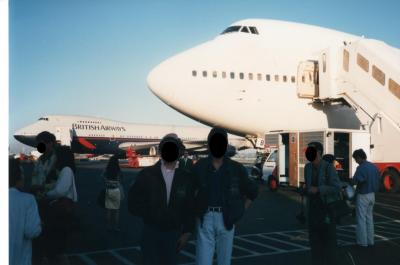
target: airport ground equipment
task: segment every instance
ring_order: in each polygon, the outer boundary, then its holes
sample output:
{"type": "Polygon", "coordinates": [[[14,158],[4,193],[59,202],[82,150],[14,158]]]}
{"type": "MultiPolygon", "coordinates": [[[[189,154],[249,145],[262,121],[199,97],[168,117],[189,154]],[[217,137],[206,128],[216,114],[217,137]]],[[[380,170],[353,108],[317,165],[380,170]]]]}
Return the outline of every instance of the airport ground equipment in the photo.
{"type": "MultiPolygon", "coordinates": [[[[309,98],[312,105],[317,106],[344,104],[353,108],[360,122],[361,129],[368,131],[370,135],[370,147],[367,152],[368,158],[379,168],[382,178],[382,185],[387,191],[395,192],[400,189],[400,66],[400,51],[380,41],[369,39],[360,38],[350,43],[343,42],[343,46],[333,45],[320,52],[318,60],[302,61],[298,67],[298,80],[297,93],[299,98],[309,98]]],[[[353,148],[358,148],[351,141],[353,148]]]]}
{"type": "Polygon", "coordinates": [[[299,131],[285,131],[269,133],[265,134],[266,142],[269,148],[276,148],[277,152],[276,162],[278,179],[280,184],[287,184],[294,187],[300,187],[304,180],[304,166],[308,162],[305,156],[305,151],[309,142],[317,141],[323,144],[325,154],[333,154],[336,158],[337,162],[335,166],[341,179],[347,181],[354,175],[357,165],[352,158],[352,154],[355,149],[362,148],[366,153],[370,153],[370,135],[369,131],[337,129],[320,129],[322,130],[299,131]]]}

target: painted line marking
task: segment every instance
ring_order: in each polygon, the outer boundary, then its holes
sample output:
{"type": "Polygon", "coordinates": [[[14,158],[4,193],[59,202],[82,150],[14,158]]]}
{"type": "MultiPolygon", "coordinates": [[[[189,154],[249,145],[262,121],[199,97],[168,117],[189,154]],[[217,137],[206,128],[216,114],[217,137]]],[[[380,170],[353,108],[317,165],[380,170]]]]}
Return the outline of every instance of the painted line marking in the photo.
{"type": "MultiPolygon", "coordinates": [[[[295,247],[306,250],[306,249],[308,250],[309,248],[305,246],[298,244],[282,240],[275,238],[260,234],[259,236],[264,238],[270,240],[278,242],[295,247]]],[[[275,234],[287,236],[282,233],[276,232],[275,234]]]]}
{"type": "Polygon", "coordinates": [[[373,226],[376,227],[389,230],[390,231],[398,232],[400,235],[400,227],[386,226],[378,225],[373,226]]]}
{"type": "Polygon", "coordinates": [[[382,206],[382,207],[386,207],[400,210],[400,207],[384,203],[379,202],[375,202],[375,205],[382,206]]]}
{"type": "Polygon", "coordinates": [[[135,264],[129,261],[129,260],[122,256],[114,250],[109,250],[108,252],[113,256],[124,264],[127,265],[133,265],[135,264]]]}
{"type": "Polygon", "coordinates": [[[78,255],[75,256],[79,257],[85,264],[90,265],[97,265],[97,263],[92,259],[86,255],[85,254],[82,254],[78,255]]]}
{"type": "Polygon", "coordinates": [[[271,246],[257,242],[255,242],[255,241],[244,238],[242,236],[238,236],[240,237],[237,237],[237,239],[253,244],[269,249],[274,250],[279,253],[283,253],[281,252],[285,250],[282,250],[282,249],[271,246]]]}
{"type": "Polygon", "coordinates": [[[186,256],[195,260],[196,260],[196,256],[189,252],[184,250],[182,250],[179,252],[186,256]]]}
{"type": "Polygon", "coordinates": [[[251,250],[248,249],[234,244],[233,247],[238,249],[252,254],[257,255],[261,254],[262,253],[251,250]]]}
{"type": "Polygon", "coordinates": [[[382,233],[393,235],[398,236],[400,235],[400,233],[393,233],[385,231],[385,229],[383,228],[377,227],[379,228],[375,228],[375,231],[379,231],[377,232],[382,233]]]}

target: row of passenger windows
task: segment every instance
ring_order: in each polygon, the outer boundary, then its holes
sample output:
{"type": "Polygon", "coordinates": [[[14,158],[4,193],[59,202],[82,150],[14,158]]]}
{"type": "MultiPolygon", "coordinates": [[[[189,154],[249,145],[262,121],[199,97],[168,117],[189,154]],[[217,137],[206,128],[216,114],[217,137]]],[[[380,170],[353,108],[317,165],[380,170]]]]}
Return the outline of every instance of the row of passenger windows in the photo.
{"type": "Polygon", "coordinates": [[[87,124],[101,124],[101,122],[97,121],[78,121],[78,123],[87,124]]]}
{"type": "MultiPolygon", "coordinates": [[[[235,77],[239,78],[240,79],[257,80],[261,81],[262,80],[271,81],[273,80],[279,83],[280,79],[284,82],[289,82],[289,78],[290,78],[290,82],[295,83],[296,79],[295,76],[291,76],[283,75],[284,76],[276,75],[272,75],[268,74],[264,75],[260,73],[255,74],[253,73],[245,73],[241,72],[237,74],[234,72],[230,72],[228,73],[224,71],[222,71],[221,73],[220,71],[220,76],[225,79],[229,75],[230,80],[231,79],[235,79],[235,77]]],[[[217,71],[213,71],[209,73],[211,74],[213,78],[217,78],[218,77],[218,73],[217,71]]],[[[203,71],[202,70],[201,75],[206,78],[208,76],[208,72],[207,71],[203,71]]],[[[195,70],[192,71],[192,76],[195,77],[198,75],[198,72],[195,70]]],[[[302,82],[305,82],[305,79],[303,75],[302,82]]]]}
{"type": "MultiPolygon", "coordinates": [[[[385,86],[386,82],[386,76],[384,72],[379,68],[375,65],[372,65],[372,69],[371,74],[373,78],[383,86],[385,86]]],[[[370,68],[369,65],[369,60],[365,57],[359,53],[357,53],[357,65],[363,70],[368,73],[370,68]]],[[[391,78],[389,78],[388,81],[388,87],[392,94],[393,94],[398,98],[400,99],[400,85],[391,78]]],[[[349,64],[350,56],[349,52],[345,49],[343,51],[343,69],[347,72],[349,72],[349,64]]]]}
{"type": "Polygon", "coordinates": [[[241,32],[255,34],[259,34],[259,33],[256,27],[252,26],[246,27],[248,26],[242,26],[236,25],[238,26],[231,26],[224,30],[221,34],[221,35],[229,33],[237,32],[241,32]]]}

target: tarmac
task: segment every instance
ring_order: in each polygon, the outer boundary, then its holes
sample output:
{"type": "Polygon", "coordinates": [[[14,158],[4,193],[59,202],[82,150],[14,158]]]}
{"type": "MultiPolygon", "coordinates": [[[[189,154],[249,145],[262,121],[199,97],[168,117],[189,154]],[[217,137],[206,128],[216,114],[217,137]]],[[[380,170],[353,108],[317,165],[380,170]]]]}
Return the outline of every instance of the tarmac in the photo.
{"type": "MultiPolygon", "coordinates": [[[[232,264],[277,264],[294,264],[299,265],[310,264],[310,251],[306,227],[297,221],[296,216],[300,211],[300,196],[291,188],[281,188],[276,192],[271,192],[265,185],[260,183],[260,194],[235,227],[235,234],[232,264]]],[[[68,241],[67,257],[71,265],[116,265],[120,264],[127,265],[140,264],[140,249],[141,231],[143,224],[141,220],[129,214],[126,199],[122,202],[120,213],[120,232],[108,230],[106,225],[105,210],[97,205],[97,198],[104,185],[102,173],[106,165],[104,161],[77,162],[76,182],[78,195],[77,220],[76,226],[68,241]]],[[[337,228],[338,242],[338,254],[339,264],[348,265],[400,265],[400,194],[378,193],[374,210],[375,232],[376,245],[372,248],[362,249],[355,246],[355,219],[348,215],[337,228]]],[[[195,264],[195,237],[189,243],[179,256],[179,264],[195,264]]],[[[126,194],[134,181],[140,169],[124,169],[122,183],[126,194]]],[[[30,176],[32,169],[32,164],[24,164],[25,176],[30,176]]]]}

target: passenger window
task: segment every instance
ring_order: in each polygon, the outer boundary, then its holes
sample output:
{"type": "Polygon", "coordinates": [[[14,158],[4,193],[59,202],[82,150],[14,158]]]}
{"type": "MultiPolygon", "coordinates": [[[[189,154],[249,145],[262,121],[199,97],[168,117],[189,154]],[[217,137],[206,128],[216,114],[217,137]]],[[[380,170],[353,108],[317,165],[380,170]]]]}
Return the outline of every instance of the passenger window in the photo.
{"type": "Polygon", "coordinates": [[[215,79],[217,76],[217,71],[213,71],[213,74],[212,74],[215,79]]]}
{"type": "Polygon", "coordinates": [[[222,78],[226,78],[226,72],[223,71],[222,74],[222,78]]]}
{"type": "Polygon", "coordinates": [[[249,33],[249,29],[245,26],[243,28],[242,26],[241,32],[244,32],[249,33]]]}
{"type": "Polygon", "coordinates": [[[379,68],[374,65],[372,67],[372,75],[374,78],[376,80],[382,85],[384,86],[385,84],[385,75],[379,68]]]}
{"type": "Polygon", "coordinates": [[[400,98],[400,85],[390,78],[389,79],[389,89],[399,100],[400,98]]]}
{"type": "Polygon", "coordinates": [[[244,73],[240,73],[239,75],[240,79],[244,79],[244,73]]]}
{"type": "Polygon", "coordinates": [[[235,78],[235,73],[234,72],[230,72],[230,78],[233,79],[235,78]]]}
{"type": "Polygon", "coordinates": [[[277,151],[274,151],[270,156],[267,161],[268,162],[276,162],[277,155],[277,151]]]}
{"type": "Polygon", "coordinates": [[[255,27],[249,27],[250,30],[252,34],[259,34],[257,28],[255,27]]]}
{"type": "Polygon", "coordinates": [[[262,79],[262,75],[263,74],[259,73],[257,75],[257,80],[261,81],[262,79]]]}
{"type": "Polygon", "coordinates": [[[278,82],[279,80],[279,75],[275,75],[275,81],[278,82]]]}
{"type": "Polygon", "coordinates": [[[266,76],[266,81],[270,81],[270,75],[268,73],[266,76]]]}
{"type": "Polygon", "coordinates": [[[305,76],[303,74],[302,79],[302,83],[306,82],[305,81],[305,76]]]}
{"type": "Polygon", "coordinates": [[[349,53],[348,51],[344,49],[343,52],[343,71],[344,69],[347,73],[349,70],[349,53]]]}
{"type": "Polygon", "coordinates": [[[203,71],[203,77],[207,77],[207,71],[203,71]]]}
{"type": "Polygon", "coordinates": [[[253,80],[253,73],[249,73],[248,76],[249,76],[249,80],[253,80]]]}
{"type": "Polygon", "coordinates": [[[369,62],[365,57],[358,53],[357,56],[357,63],[360,67],[362,69],[366,72],[369,72],[369,62]]]}
{"type": "Polygon", "coordinates": [[[294,83],[295,83],[295,76],[292,76],[291,78],[291,82],[294,83]]]}
{"type": "Polygon", "coordinates": [[[285,74],[283,77],[283,82],[287,82],[287,76],[285,74]]]}

